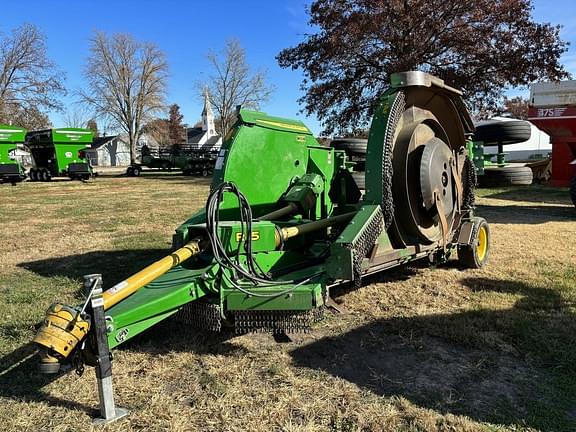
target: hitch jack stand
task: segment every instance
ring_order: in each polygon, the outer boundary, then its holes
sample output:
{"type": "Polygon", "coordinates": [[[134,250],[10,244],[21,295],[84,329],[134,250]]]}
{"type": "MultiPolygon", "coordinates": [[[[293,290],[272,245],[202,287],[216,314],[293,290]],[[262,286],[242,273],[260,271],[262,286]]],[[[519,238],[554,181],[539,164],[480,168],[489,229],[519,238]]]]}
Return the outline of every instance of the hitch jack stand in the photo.
{"type": "Polygon", "coordinates": [[[102,296],[102,278],[100,274],[84,275],[84,282],[85,288],[92,289],[91,304],[93,322],[95,330],[97,349],[97,364],[95,369],[98,385],[99,400],[101,417],[93,419],[93,424],[98,425],[103,425],[119,419],[127,415],[130,412],[126,409],[115,406],[112,381],[112,356],[108,344],[104,308],[104,302],[102,296]]]}

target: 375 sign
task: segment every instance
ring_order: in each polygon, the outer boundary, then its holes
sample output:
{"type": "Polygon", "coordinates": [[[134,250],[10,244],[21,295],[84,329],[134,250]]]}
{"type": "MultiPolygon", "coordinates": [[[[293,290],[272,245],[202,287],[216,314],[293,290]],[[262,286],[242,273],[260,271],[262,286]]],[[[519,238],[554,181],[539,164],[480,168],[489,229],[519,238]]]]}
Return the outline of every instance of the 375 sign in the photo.
{"type": "Polygon", "coordinates": [[[569,117],[576,118],[576,107],[548,107],[542,108],[530,107],[528,114],[528,119],[547,118],[565,118],[569,117]]]}

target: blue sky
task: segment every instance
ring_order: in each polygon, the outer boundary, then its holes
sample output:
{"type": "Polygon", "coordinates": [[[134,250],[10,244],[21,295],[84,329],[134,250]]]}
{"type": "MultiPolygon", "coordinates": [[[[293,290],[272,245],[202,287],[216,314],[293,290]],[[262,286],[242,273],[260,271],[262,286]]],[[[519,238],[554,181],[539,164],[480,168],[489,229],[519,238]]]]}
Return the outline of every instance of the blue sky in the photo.
{"type": "MultiPolygon", "coordinates": [[[[301,95],[299,88],[302,76],[299,71],[283,70],[277,65],[275,57],[281,49],[296,45],[310,29],[307,25],[306,0],[247,0],[243,2],[228,0],[211,1],[91,0],[64,1],[60,0],[21,0],[3,8],[0,30],[5,32],[25,22],[33,23],[42,29],[47,36],[49,56],[66,75],[66,88],[73,90],[83,86],[82,69],[88,54],[89,38],[94,30],[131,33],[136,39],[153,42],[165,51],[170,68],[168,103],[178,103],[187,123],[194,124],[200,117],[202,103],[196,93],[195,83],[204,80],[209,73],[205,55],[210,50],[220,50],[228,38],[237,37],[246,51],[248,63],[254,68],[267,71],[269,80],[276,88],[272,99],[261,108],[270,114],[301,119],[318,134],[322,127],[315,118],[307,118],[300,114],[297,100],[301,95]]],[[[536,21],[563,24],[562,38],[572,42],[569,52],[564,55],[563,61],[569,71],[576,76],[576,6],[573,0],[558,0],[552,3],[544,0],[536,0],[534,14],[536,21]]],[[[56,127],[61,121],[61,116],[56,113],[50,116],[56,127]]],[[[66,105],[74,99],[70,96],[63,100],[66,105]]]]}

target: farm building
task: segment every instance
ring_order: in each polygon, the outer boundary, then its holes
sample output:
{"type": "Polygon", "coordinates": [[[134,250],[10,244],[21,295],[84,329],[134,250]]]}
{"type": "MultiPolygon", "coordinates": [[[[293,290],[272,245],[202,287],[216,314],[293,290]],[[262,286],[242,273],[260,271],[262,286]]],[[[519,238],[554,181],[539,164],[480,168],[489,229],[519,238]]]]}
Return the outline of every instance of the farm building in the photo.
{"type": "MultiPolygon", "coordinates": [[[[121,134],[94,138],[91,148],[86,151],[87,156],[92,166],[126,166],[130,165],[130,148],[127,136],[126,134],[121,134]]],[[[139,157],[142,146],[147,145],[153,151],[158,149],[158,144],[155,139],[147,134],[143,134],[139,139],[137,147],[137,154],[139,157]]]]}

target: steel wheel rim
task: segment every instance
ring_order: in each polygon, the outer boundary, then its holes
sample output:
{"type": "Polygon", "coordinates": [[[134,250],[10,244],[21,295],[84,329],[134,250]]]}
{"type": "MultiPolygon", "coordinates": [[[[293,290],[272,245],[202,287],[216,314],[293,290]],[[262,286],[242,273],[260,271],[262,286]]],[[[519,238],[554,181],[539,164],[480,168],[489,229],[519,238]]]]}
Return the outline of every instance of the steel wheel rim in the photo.
{"type": "Polygon", "coordinates": [[[477,253],[478,258],[481,262],[485,259],[487,251],[487,233],[486,229],[483,225],[479,230],[478,236],[477,253]]]}

